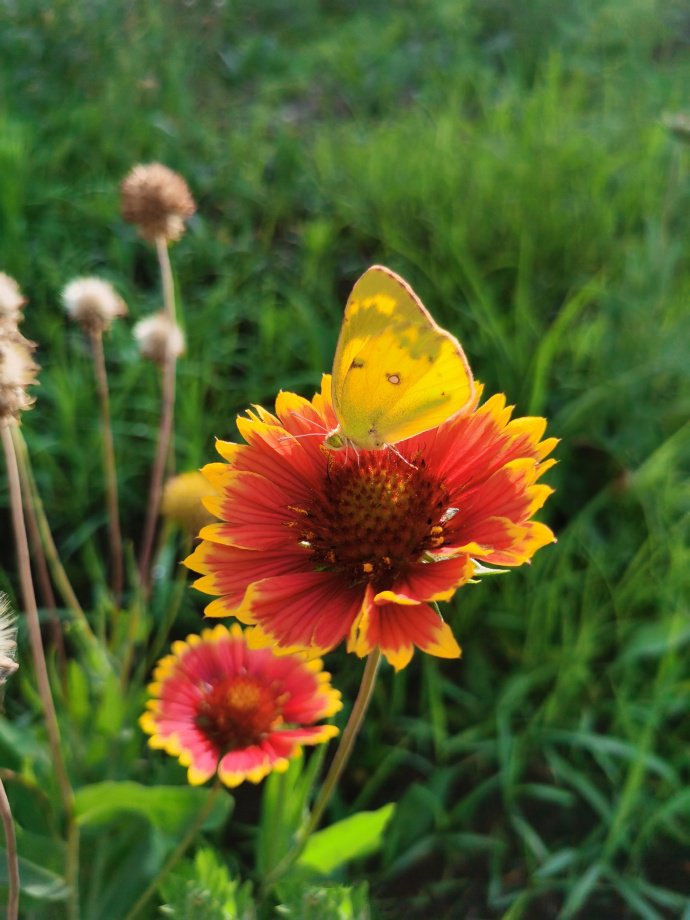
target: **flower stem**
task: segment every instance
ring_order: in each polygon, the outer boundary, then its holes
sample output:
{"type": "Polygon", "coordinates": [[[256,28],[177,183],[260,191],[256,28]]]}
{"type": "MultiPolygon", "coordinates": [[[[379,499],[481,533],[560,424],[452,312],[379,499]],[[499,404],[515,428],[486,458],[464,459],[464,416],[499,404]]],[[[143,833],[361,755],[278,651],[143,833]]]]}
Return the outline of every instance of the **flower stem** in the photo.
{"type": "Polygon", "coordinates": [[[0,778],[0,817],[2,821],[5,835],[7,856],[8,886],[7,920],[17,920],[19,899],[20,884],[15,831],[10,805],[4,785],[0,778]]]}
{"type": "MultiPolygon", "coordinates": [[[[172,335],[168,335],[162,382],[162,401],[157,450],[152,469],[146,519],[139,562],[139,572],[141,584],[147,589],[150,581],[150,563],[161,498],[166,462],[169,455],[173,426],[175,395],[176,359],[172,335]]],[[[176,322],[173,278],[166,237],[160,236],[156,240],[156,246],[162,278],[164,309],[172,332],[176,322]]]]}
{"type": "Polygon", "coordinates": [[[138,899],[126,916],[123,920],[134,920],[152,897],[164,879],[184,854],[193,841],[211,811],[221,788],[220,781],[217,779],[206,800],[193,819],[186,833],[180,842],[170,855],[156,876],[138,899]]]}
{"type": "Polygon", "coordinates": [[[119,609],[123,587],[123,564],[122,541],[119,513],[117,477],[114,446],[110,415],[110,402],[102,331],[93,331],[90,335],[98,393],[100,401],[102,432],[103,463],[106,487],[111,557],[111,584],[115,606],[119,609]]]}
{"type": "Polygon", "coordinates": [[[70,889],[68,904],[68,916],[73,920],[79,917],[78,896],[78,827],[75,820],[73,794],[62,753],[59,727],[51,691],[31,571],[27,535],[23,512],[20,478],[14,444],[9,425],[15,425],[13,421],[0,426],[0,434],[6,461],[11,511],[18,563],[20,581],[38,690],[43,707],[52,759],[63,805],[67,827],[66,879],[70,889]]]}
{"type": "Polygon", "coordinates": [[[374,689],[381,657],[380,649],[376,648],[368,656],[357,696],[334,757],[306,824],[298,832],[295,845],[267,875],[263,886],[265,891],[270,890],[276,882],[290,867],[300,855],[309,837],[318,826],[351,754],[358,733],[365,717],[374,689]]]}

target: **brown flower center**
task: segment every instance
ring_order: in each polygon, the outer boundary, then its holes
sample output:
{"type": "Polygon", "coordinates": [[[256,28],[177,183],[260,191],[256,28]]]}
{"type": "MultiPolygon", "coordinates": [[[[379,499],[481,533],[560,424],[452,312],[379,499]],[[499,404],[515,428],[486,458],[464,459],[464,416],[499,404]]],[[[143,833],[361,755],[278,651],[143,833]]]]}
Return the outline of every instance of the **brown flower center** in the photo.
{"type": "Polygon", "coordinates": [[[196,726],[221,753],[248,747],[263,740],[281,720],[281,707],[279,698],[273,690],[250,675],[245,674],[232,677],[213,685],[207,685],[203,696],[197,705],[196,726]]]}
{"type": "Polygon", "coordinates": [[[420,457],[409,463],[391,448],[377,451],[363,451],[353,457],[337,453],[330,453],[322,491],[303,506],[290,506],[296,517],[289,525],[295,529],[301,544],[310,548],[316,568],[343,573],[351,585],[370,580],[378,590],[388,590],[401,575],[426,552],[437,550],[445,543],[444,527],[448,509],[448,494],[444,484],[428,474],[424,461],[420,457]]]}

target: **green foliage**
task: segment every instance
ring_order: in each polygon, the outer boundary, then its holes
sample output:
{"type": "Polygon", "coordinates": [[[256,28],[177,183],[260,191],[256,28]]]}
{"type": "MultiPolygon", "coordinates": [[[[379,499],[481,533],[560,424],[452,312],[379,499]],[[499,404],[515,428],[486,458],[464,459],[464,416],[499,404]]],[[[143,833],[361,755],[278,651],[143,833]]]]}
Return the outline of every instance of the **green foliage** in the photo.
{"type": "MultiPolygon", "coordinates": [[[[35,863],[25,858],[19,858],[19,868],[22,893],[37,901],[50,902],[61,902],[66,898],[68,889],[63,879],[58,875],[48,870],[44,866],[35,863]]],[[[7,897],[7,857],[5,848],[0,848],[0,896],[7,897]]]]}
{"type": "Polygon", "coordinates": [[[198,849],[193,861],[180,864],[161,885],[161,894],[164,900],[159,910],[163,916],[185,920],[192,917],[196,920],[254,920],[256,915],[250,882],[241,884],[231,877],[226,867],[220,863],[217,854],[210,848],[198,849]]]}
{"type": "MultiPolygon", "coordinates": [[[[41,374],[36,407],[22,424],[58,547],[106,655],[83,661],[72,627],[66,628],[68,663],[52,648],[50,665],[65,750],[83,824],[82,913],[86,920],[124,916],[157,873],[206,792],[186,788],[180,766],[146,747],[137,726],[152,659],[175,637],[198,628],[202,600],[172,582],[182,542],[168,542],[150,604],[116,613],[105,597],[106,553],[97,405],[87,344],[60,314],[59,290],[74,274],[105,273],[128,300],[132,321],[161,305],[154,253],[118,218],[118,183],[134,162],[160,159],[186,176],[200,208],[172,255],[189,347],[178,371],[175,457],[180,470],[214,460],[213,437],[235,437],[233,417],[254,401],[269,405],[280,387],[310,395],[330,365],[345,297],[354,279],[373,261],[385,262],[408,278],[441,323],[458,335],[487,394],[503,389],[520,414],[544,414],[561,443],[547,480],[558,489],[544,514],[560,539],[523,570],[462,589],[444,613],[464,647],[461,663],[416,659],[399,675],[386,669],[330,817],[337,823],[397,801],[377,855],[337,874],[370,879],[374,913],[414,917],[683,916],[690,893],[685,856],[690,843],[688,614],[689,576],[690,367],[688,360],[690,150],[664,130],[661,115],[687,106],[689,18],[684,3],[659,0],[513,3],[508,0],[452,0],[322,4],[148,3],[27,0],[0,8],[0,268],[17,277],[30,301],[23,331],[38,342],[41,374]]],[[[261,822],[253,795],[241,787],[232,835],[220,835],[215,812],[203,831],[210,843],[171,874],[162,889],[171,916],[251,916],[251,896],[239,878],[265,873],[283,857],[303,816],[319,760],[312,758],[267,781],[261,822]]],[[[0,759],[17,824],[23,883],[37,920],[56,917],[64,894],[62,813],[31,665],[25,655],[0,719],[0,759]]],[[[159,390],[157,369],[141,364],[123,321],[106,340],[124,529],[135,557],[156,434],[159,390]]],[[[365,917],[366,886],[307,888],[301,876],[280,909],[288,917],[365,917]]],[[[355,692],[360,667],[341,650],[328,663],[347,699],[355,692]]],[[[3,492],[3,560],[13,553],[3,492]]],[[[17,583],[8,569],[0,585],[16,595],[17,583]]]]}
{"type": "Polygon", "coordinates": [[[281,902],[276,909],[276,916],[305,920],[368,920],[371,916],[368,899],[367,883],[361,883],[352,888],[335,885],[307,885],[301,884],[281,886],[281,902]]]}
{"type": "Polygon", "coordinates": [[[308,811],[311,794],[324,758],[326,747],[320,746],[306,759],[301,755],[292,759],[287,771],[280,773],[274,772],[265,780],[262,798],[261,813],[256,842],[256,869],[261,878],[276,867],[293,845],[296,835],[308,811]]]}
{"type": "Polygon", "coordinates": [[[383,833],[395,810],[395,803],[391,803],[373,811],[362,811],[343,819],[320,831],[313,833],[309,838],[304,850],[297,861],[297,865],[317,872],[322,875],[329,875],[351,860],[360,859],[377,851],[381,846],[383,833]]]}
{"type": "MultiPolygon", "coordinates": [[[[106,782],[80,787],[75,798],[75,811],[79,825],[94,827],[121,820],[123,813],[138,813],[145,817],[150,825],[174,838],[181,836],[186,827],[204,807],[206,800],[213,794],[206,789],[187,787],[168,787],[160,785],[150,787],[130,782],[106,782]]],[[[231,810],[232,800],[227,796],[216,802],[213,810],[204,822],[203,827],[213,829],[223,825],[231,810]]]]}

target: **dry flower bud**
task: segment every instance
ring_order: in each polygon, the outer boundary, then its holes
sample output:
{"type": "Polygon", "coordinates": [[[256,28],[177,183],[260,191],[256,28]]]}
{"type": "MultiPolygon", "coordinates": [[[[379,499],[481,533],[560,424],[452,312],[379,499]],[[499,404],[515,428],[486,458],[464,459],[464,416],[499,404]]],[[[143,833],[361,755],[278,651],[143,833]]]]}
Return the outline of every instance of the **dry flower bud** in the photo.
{"type": "Polygon", "coordinates": [[[26,302],[16,281],[7,274],[0,272],[0,325],[4,326],[11,324],[17,325],[22,320],[22,315],[21,311],[26,302]]]}
{"type": "Polygon", "coordinates": [[[168,242],[179,239],[185,229],[184,222],[195,213],[196,205],[185,180],[177,173],[160,163],[136,165],[121,183],[121,207],[124,220],[137,226],[140,235],[152,243],[161,236],[168,242]]]}
{"type": "Polygon", "coordinates": [[[10,418],[17,418],[34,404],[34,399],[27,392],[27,388],[34,383],[38,367],[32,358],[33,344],[19,335],[19,341],[6,337],[0,339],[0,423],[4,423],[10,418]]]}
{"type": "Polygon", "coordinates": [[[138,321],[132,330],[139,349],[141,356],[160,365],[164,364],[169,349],[174,357],[179,357],[185,350],[185,340],[183,332],[177,324],[172,324],[165,312],[159,312],[138,321]]]}
{"type": "Polygon", "coordinates": [[[204,506],[202,502],[203,497],[218,494],[201,472],[195,471],[182,473],[168,480],[164,487],[161,505],[161,514],[169,520],[175,523],[183,530],[191,535],[196,536],[201,528],[215,520],[213,516],[204,506]]]}
{"type": "Polygon", "coordinates": [[[108,330],[116,318],[128,314],[126,305],[109,282],[96,277],[84,277],[75,279],[66,286],[62,293],[63,304],[67,313],[74,321],[79,323],[87,333],[102,333],[108,330]]]}
{"type": "Polygon", "coordinates": [[[16,653],[16,636],[17,630],[15,617],[12,612],[7,598],[4,594],[0,594],[0,685],[4,684],[7,680],[17,669],[19,664],[15,661],[16,653]]]}

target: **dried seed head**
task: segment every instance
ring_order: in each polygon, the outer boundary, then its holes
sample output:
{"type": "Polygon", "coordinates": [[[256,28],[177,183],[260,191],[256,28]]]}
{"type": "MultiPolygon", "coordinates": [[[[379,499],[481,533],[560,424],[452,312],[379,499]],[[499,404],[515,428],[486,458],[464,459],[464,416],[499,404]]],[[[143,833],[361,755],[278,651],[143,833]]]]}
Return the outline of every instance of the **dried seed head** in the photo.
{"type": "Polygon", "coordinates": [[[203,506],[202,499],[217,492],[201,472],[195,471],[181,473],[168,480],[164,487],[161,505],[161,514],[166,518],[175,523],[184,531],[195,537],[202,527],[214,521],[213,515],[203,506]]]}
{"type": "Polygon", "coordinates": [[[63,304],[68,315],[82,326],[87,333],[102,333],[108,330],[116,318],[127,314],[127,307],[109,282],[96,277],[85,277],[75,279],[66,286],[62,293],[63,304]]]}
{"type": "Polygon", "coordinates": [[[26,302],[16,281],[7,274],[0,272],[0,326],[4,327],[18,324],[22,318],[22,309],[26,302]]]}
{"type": "Polygon", "coordinates": [[[32,359],[32,351],[36,346],[17,333],[17,339],[5,336],[0,339],[0,423],[5,423],[11,418],[19,418],[22,412],[31,408],[35,399],[27,393],[27,388],[35,382],[38,366],[32,359]]]}
{"type": "Polygon", "coordinates": [[[124,220],[137,226],[140,235],[152,243],[161,236],[168,242],[179,239],[185,229],[184,221],[192,216],[196,209],[196,204],[184,179],[177,173],[159,163],[136,165],[121,183],[121,207],[124,220]]]}
{"type": "Polygon", "coordinates": [[[185,350],[185,340],[183,332],[177,324],[171,324],[170,320],[164,312],[159,312],[138,321],[132,330],[139,349],[141,356],[160,365],[165,363],[166,355],[169,348],[174,357],[179,357],[185,350]]]}
{"type": "Polygon", "coordinates": [[[15,661],[16,653],[16,618],[12,612],[6,595],[0,593],[0,685],[4,684],[7,680],[17,669],[19,664],[15,661]]]}

